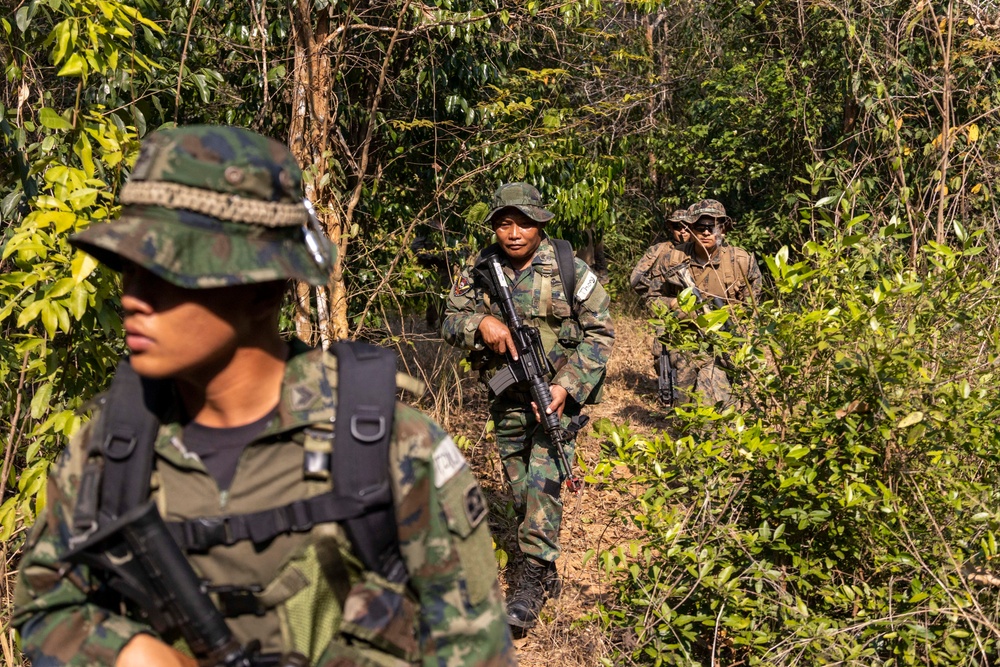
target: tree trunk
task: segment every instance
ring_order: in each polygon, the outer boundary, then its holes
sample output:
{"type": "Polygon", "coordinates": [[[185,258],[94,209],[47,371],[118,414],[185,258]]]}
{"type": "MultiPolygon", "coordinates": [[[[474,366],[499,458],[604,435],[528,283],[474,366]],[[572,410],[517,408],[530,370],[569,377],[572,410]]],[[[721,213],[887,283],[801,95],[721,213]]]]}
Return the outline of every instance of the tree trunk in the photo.
{"type": "Polygon", "coordinates": [[[329,161],[334,151],[330,130],[336,118],[336,101],[330,60],[323,49],[330,35],[330,19],[328,9],[314,15],[309,0],[290,0],[289,8],[294,36],[294,54],[291,116],[289,143],[291,151],[309,177],[305,185],[305,196],[314,204],[321,227],[338,249],[330,284],[316,289],[318,327],[312,328],[303,318],[311,319],[311,308],[299,308],[296,312],[296,329],[300,332],[309,331],[312,345],[320,341],[325,348],[333,341],[347,336],[347,306],[343,272],[344,250],[343,218],[339,213],[340,204],[334,197],[330,179],[326,179],[329,161]]]}

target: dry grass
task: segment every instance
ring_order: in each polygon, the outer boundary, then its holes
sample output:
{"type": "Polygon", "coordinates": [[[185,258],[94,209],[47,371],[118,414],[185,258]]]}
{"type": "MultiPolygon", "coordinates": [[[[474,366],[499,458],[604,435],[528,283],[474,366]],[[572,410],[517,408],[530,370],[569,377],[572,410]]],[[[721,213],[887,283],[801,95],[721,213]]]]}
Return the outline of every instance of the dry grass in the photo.
{"type": "MultiPolygon", "coordinates": [[[[634,526],[616,523],[610,518],[630,500],[602,485],[586,485],[577,496],[566,498],[562,538],[563,553],[558,562],[565,589],[560,599],[546,602],[540,623],[523,639],[517,641],[520,664],[526,667],[562,667],[597,664],[600,658],[610,656],[611,640],[589,616],[613,589],[600,567],[597,553],[639,536],[634,526]]],[[[508,508],[511,503],[492,436],[483,432],[488,413],[485,398],[472,378],[457,379],[453,371],[444,374],[450,384],[437,384],[438,389],[454,401],[461,392],[461,408],[435,415],[453,435],[466,435],[473,445],[465,452],[479,478],[491,505],[491,527],[497,544],[511,554],[511,560],[501,573],[501,584],[506,590],[508,577],[515,578],[520,566],[516,545],[516,522],[508,508]]],[[[604,417],[644,429],[665,429],[666,422],[655,401],[656,387],[650,351],[652,334],[644,319],[628,315],[616,317],[616,344],[609,366],[603,403],[586,409],[592,421],[604,417]]],[[[408,368],[427,368],[439,358],[423,339],[416,344],[401,347],[408,368]]],[[[602,444],[587,428],[578,441],[578,453],[587,467],[592,467],[602,458],[602,444]]],[[[445,402],[440,394],[429,399],[425,407],[431,410],[445,402]]]]}

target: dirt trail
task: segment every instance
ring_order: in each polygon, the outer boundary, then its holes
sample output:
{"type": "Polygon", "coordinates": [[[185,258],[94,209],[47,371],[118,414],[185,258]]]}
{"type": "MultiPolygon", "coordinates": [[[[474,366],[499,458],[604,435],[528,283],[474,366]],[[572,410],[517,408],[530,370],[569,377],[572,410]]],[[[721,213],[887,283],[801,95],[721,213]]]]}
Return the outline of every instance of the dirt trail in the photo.
{"type": "MultiPolygon", "coordinates": [[[[609,655],[611,647],[596,621],[586,618],[611,591],[596,554],[635,536],[633,528],[613,519],[614,511],[628,502],[612,490],[586,484],[578,496],[565,498],[565,511],[561,541],[563,552],[558,562],[565,588],[560,599],[548,601],[543,609],[541,622],[524,639],[516,641],[521,665],[528,667],[556,667],[598,664],[600,658],[609,655]]],[[[586,409],[592,422],[606,417],[618,423],[629,423],[645,431],[665,428],[662,414],[656,407],[650,348],[651,335],[644,319],[616,316],[616,343],[608,369],[603,403],[586,409]]],[[[510,496],[504,484],[495,445],[483,432],[486,415],[485,401],[479,396],[468,401],[462,415],[451,417],[450,431],[467,436],[475,445],[467,453],[495,510],[491,514],[491,525],[497,543],[511,554],[511,561],[501,574],[501,583],[505,587],[508,573],[514,580],[520,564],[514,557],[516,553],[516,522],[503,508],[509,504],[510,496]]],[[[594,467],[602,455],[601,444],[588,427],[578,441],[578,452],[588,467],[594,467]]]]}

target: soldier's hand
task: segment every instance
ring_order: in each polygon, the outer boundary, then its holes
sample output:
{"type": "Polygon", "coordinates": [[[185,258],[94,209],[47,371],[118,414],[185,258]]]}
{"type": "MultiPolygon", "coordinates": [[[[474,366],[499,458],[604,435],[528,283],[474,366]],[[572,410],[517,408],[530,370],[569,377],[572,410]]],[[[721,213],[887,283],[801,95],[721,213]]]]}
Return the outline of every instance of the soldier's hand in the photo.
{"type": "MultiPolygon", "coordinates": [[[[552,397],[552,401],[546,409],[546,414],[556,413],[561,419],[568,396],[567,390],[558,384],[550,384],[550,392],[552,397]]],[[[536,402],[532,402],[531,404],[537,421],[542,421],[536,402]]]]}
{"type": "Polygon", "coordinates": [[[481,322],[478,329],[484,343],[494,352],[501,355],[510,352],[511,356],[514,360],[518,359],[517,352],[515,347],[508,327],[500,320],[488,314],[481,322]]]}
{"type": "Polygon", "coordinates": [[[198,667],[198,662],[193,658],[185,655],[167,644],[148,634],[137,634],[120,651],[115,662],[115,667],[198,667]]]}

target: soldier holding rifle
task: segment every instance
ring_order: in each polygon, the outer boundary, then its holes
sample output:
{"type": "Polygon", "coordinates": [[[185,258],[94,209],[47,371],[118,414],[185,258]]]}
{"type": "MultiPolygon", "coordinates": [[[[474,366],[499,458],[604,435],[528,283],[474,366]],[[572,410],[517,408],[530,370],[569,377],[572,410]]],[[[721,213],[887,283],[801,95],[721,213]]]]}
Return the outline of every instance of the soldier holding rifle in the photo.
{"type": "MultiPolygon", "coordinates": [[[[728,304],[750,301],[758,296],[761,288],[761,273],[752,255],[744,250],[724,243],[724,233],[733,226],[721,202],[709,199],[700,201],[689,208],[684,219],[691,240],[659,253],[652,261],[644,261],[632,272],[631,281],[633,289],[649,303],[663,305],[681,320],[690,320],[693,316],[679,308],[677,297],[684,289],[691,288],[700,302],[709,307],[722,307],[728,304]]],[[[666,364],[659,365],[660,370],[667,366],[674,379],[673,396],[666,396],[661,392],[661,400],[669,404],[677,400],[693,400],[692,392],[699,391],[707,402],[728,405],[731,401],[731,384],[720,360],[711,354],[664,350],[666,364]]],[[[659,341],[654,339],[654,353],[660,349],[659,341]]]]}
{"type": "Polygon", "coordinates": [[[497,667],[516,663],[501,599],[482,491],[451,438],[423,414],[396,402],[395,358],[380,347],[339,341],[329,353],[280,336],[279,315],[289,279],[327,284],[335,250],[323,236],[302,191],[302,172],[285,146],[245,129],[194,125],[157,131],[143,141],[141,154],[122,193],[121,219],[89,227],[70,241],[122,274],[125,341],[131,356],[120,364],[110,391],[93,401],[94,416],[75,437],[50,475],[47,507],[31,532],[20,568],[13,621],[21,633],[23,649],[34,665],[367,667],[415,665],[497,667]]]}
{"type": "Polygon", "coordinates": [[[543,206],[538,190],[526,183],[509,183],[496,190],[488,218],[498,241],[483,251],[462,274],[450,292],[442,333],[449,343],[471,351],[490,388],[490,414],[495,425],[498,448],[521,521],[518,532],[518,545],[525,558],[519,579],[507,601],[508,621],[518,635],[534,626],[546,597],[556,597],[561,589],[555,562],[560,553],[559,536],[562,514],[561,485],[575,489],[573,432],[582,422],[580,415],[583,404],[599,402],[606,365],[615,339],[607,294],[585,262],[573,256],[569,244],[547,237],[543,226],[555,216],[543,206]]]}

